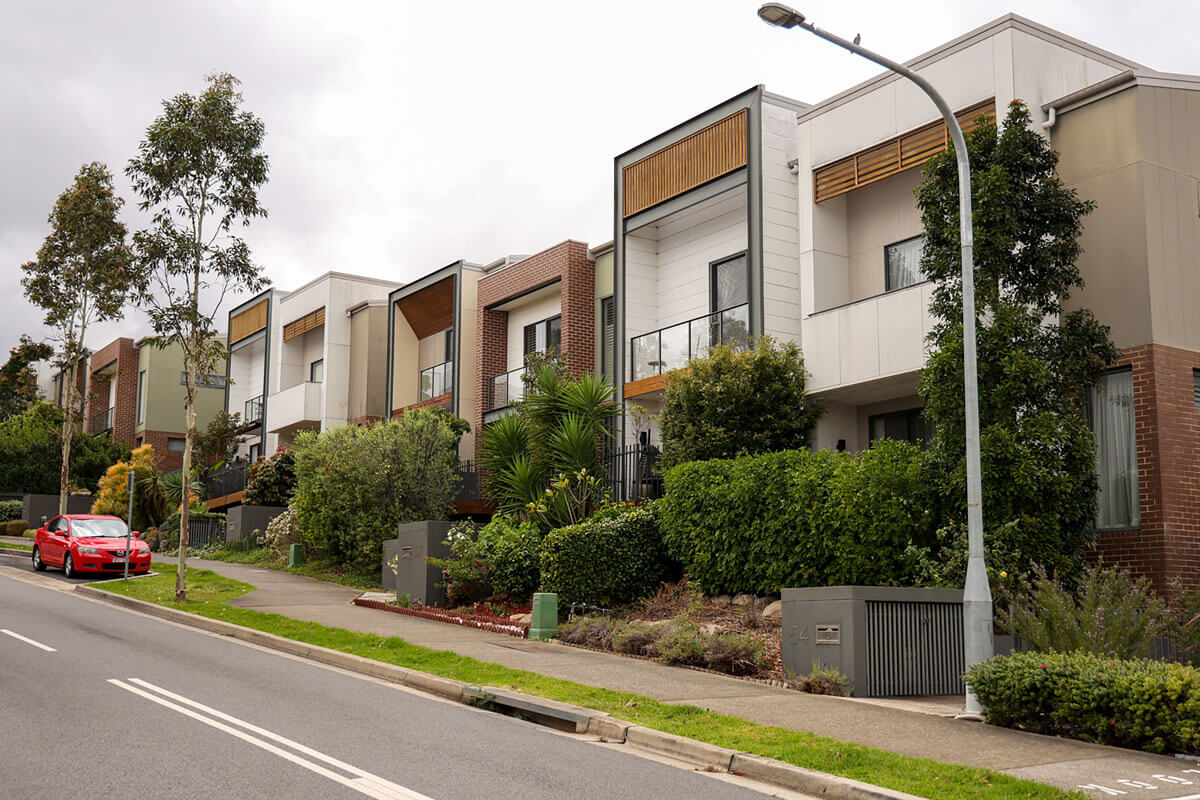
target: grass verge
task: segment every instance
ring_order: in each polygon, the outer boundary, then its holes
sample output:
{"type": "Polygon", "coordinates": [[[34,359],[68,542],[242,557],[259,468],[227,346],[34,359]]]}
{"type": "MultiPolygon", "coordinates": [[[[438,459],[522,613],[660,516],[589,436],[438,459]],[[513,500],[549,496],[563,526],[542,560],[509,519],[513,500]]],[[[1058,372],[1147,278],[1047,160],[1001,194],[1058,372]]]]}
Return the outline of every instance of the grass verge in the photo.
{"type": "Polygon", "coordinates": [[[793,730],[759,724],[689,706],[662,703],[647,697],[580,684],[410,644],[399,638],[360,633],[231,606],[226,602],[255,589],[252,585],[228,579],[206,570],[188,570],[188,602],[174,601],[174,570],[127,583],[116,581],[94,584],[96,588],[293,639],[468,683],[504,687],[605,712],[632,723],[809,768],[937,800],[985,799],[990,800],[1084,800],[1087,796],[987,770],[910,757],[793,730]]]}
{"type": "Polygon", "coordinates": [[[32,545],[28,545],[8,542],[0,542],[0,549],[18,550],[25,551],[32,551],[32,545]]]}
{"type": "Polygon", "coordinates": [[[274,569],[315,578],[348,586],[366,591],[381,591],[380,575],[353,571],[335,563],[319,560],[308,562],[299,567],[290,568],[286,566],[286,556],[277,555],[269,548],[261,547],[249,550],[237,550],[225,548],[205,553],[202,558],[234,563],[246,564],[268,569],[274,569]]]}

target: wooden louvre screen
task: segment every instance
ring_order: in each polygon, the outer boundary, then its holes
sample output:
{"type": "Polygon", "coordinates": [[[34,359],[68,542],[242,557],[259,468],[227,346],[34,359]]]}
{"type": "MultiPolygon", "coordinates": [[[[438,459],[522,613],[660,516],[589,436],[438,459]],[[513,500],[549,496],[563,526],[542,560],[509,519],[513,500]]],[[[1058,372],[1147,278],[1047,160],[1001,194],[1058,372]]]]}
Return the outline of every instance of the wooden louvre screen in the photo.
{"type": "MultiPolygon", "coordinates": [[[[814,170],[814,185],[815,201],[820,202],[921,164],[948,148],[949,134],[943,121],[937,121],[814,170]]],[[[995,120],[995,102],[992,98],[955,113],[965,135],[975,129],[977,120],[980,116],[995,120]]]]}
{"type": "Polygon", "coordinates": [[[325,320],[325,309],[322,307],[284,326],[283,331],[283,341],[286,342],[323,325],[325,320]]]}
{"type": "Polygon", "coordinates": [[[622,176],[624,219],[746,165],[747,159],[747,109],[741,110],[624,168],[622,176]]]}
{"type": "Polygon", "coordinates": [[[264,300],[256,305],[231,317],[229,325],[230,344],[240,341],[265,328],[267,323],[267,312],[268,302],[264,300]]]}

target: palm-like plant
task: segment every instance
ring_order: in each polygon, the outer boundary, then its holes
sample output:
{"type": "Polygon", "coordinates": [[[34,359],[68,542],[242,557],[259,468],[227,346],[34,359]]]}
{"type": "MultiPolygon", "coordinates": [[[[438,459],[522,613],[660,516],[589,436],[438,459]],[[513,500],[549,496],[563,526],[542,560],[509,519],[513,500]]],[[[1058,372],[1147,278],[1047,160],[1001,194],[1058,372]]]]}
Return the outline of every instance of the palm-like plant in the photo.
{"type": "MultiPolygon", "coordinates": [[[[551,509],[545,521],[553,527],[559,520],[553,509],[562,507],[561,503],[545,501],[563,490],[563,480],[572,493],[584,492],[582,506],[589,507],[601,487],[594,477],[600,473],[600,448],[605,438],[611,436],[607,424],[620,414],[612,399],[614,390],[607,380],[588,374],[575,378],[565,374],[560,364],[546,360],[531,364],[524,400],[514,404],[515,412],[490,424],[482,431],[482,465],[487,475],[485,487],[489,496],[502,512],[528,516],[534,506],[551,509]],[[577,485],[571,485],[573,475],[577,485]]],[[[568,505],[577,509],[581,503],[577,500],[568,505]]]]}

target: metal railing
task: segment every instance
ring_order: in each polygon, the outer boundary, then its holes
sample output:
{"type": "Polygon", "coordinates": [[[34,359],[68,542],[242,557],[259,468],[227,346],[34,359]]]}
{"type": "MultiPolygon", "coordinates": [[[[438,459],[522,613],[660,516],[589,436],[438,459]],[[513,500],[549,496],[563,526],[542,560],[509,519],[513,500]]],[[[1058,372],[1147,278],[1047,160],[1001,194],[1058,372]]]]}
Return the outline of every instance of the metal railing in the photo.
{"type": "Polygon", "coordinates": [[[728,345],[740,350],[749,347],[749,305],[743,304],[634,337],[630,340],[631,352],[631,380],[635,381],[683,368],[693,359],[705,357],[710,347],[717,345],[728,345]]]}
{"type": "Polygon", "coordinates": [[[217,544],[224,544],[226,537],[226,522],[225,518],[190,517],[188,527],[188,548],[202,548],[217,544]]]}
{"type": "Polygon", "coordinates": [[[524,366],[493,377],[489,389],[487,411],[494,411],[503,409],[524,398],[525,388],[523,377],[526,369],[524,366]]]}
{"type": "Polygon", "coordinates": [[[114,410],[112,407],[92,416],[90,424],[90,429],[93,434],[99,434],[111,431],[113,427],[113,414],[114,410]]]}
{"type": "Polygon", "coordinates": [[[249,463],[242,463],[230,464],[210,474],[206,482],[207,499],[220,498],[246,489],[249,463]]]}
{"type": "Polygon", "coordinates": [[[457,469],[458,481],[453,498],[453,502],[477,501],[482,498],[479,469],[474,462],[467,460],[460,462],[457,469]]]}
{"type": "Polygon", "coordinates": [[[261,423],[263,416],[263,395],[260,395],[245,401],[244,407],[243,422],[248,425],[261,423]]]}
{"type": "Polygon", "coordinates": [[[635,445],[604,454],[601,459],[601,469],[607,481],[612,500],[616,502],[634,502],[661,498],[663,494],[663,482],[659,466],[660,450],[652,445],[635,445]]]}
{"type": "Polygon", "coordinates": [[[421,371],[419,375],[419,401],[425,401],[449,392],[453,390],[453,361],[447,361],[421,371]]]}

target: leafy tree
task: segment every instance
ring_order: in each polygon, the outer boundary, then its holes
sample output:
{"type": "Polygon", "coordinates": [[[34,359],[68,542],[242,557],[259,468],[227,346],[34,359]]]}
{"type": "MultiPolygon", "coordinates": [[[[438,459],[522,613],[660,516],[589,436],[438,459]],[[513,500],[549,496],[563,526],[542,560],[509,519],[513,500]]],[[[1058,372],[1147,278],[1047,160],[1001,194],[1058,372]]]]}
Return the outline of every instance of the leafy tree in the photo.
{"type": "Polygon", "coordinates": [[[80,361],[87,356],[86,335],[90,324],[115,318],[124,306],[134,278],[130,251],[125,241],[128,230],[116,217],[124,202],[115,194],[111,174],[103,163],[93,162],[82,167],[71,186],[61,194],[49,216],[51,231],[38,251],[36,260],[22,265],[22,285],[29,300],[45,311],[44,324],[52,330],[51,339],[59,345],[58,366],[68,372],[62,406],[69,411],[63,415],[60,440],[62,449],[59,488],[61,514],[66,512],[73,435],[79,401],[74,375],[80,361]]]}
{"type": "Polygon", "coordinates": [[[134,515],[130,527],[141,531],[160,526],[168,517],[168,509],[162,493],[156,490],[160,476],[154,462],[154,454],[152,445],[144,445],[133,450],[128,460],[121,460],[109,467],[99,482],[97,495],[90,512],[97,514],[111,514],[125,519],[129,513],[128,474],[132,470],[135,474],[134,515]]]}
{"type": "Polygon", "coordinates": [[[450,508],[450,501],[457,479],[457,437],[446,415],[419,409],[373,426],[342,425],[320,433],[302,432],[295,441],[296,488],[292,506],[308,547],[346,566],[371,571],[381,569],[382,541],[394,537],[399,523],[445,518],[450,508]]]}
{"type": "Polygon", "coordinates": [[[195,469],[200,481],[206,480],[209,474],[234,458],[248,428],[242,421],[240,413],[229,414],[223,409],[217,412],[204,431],[196,434],[194,444],[196,450],[195,469]]]}
{"type": "MultiPolygon", "coordinates": [[[[998,135],[994,124],[980,125],[968,139],[973,185],[976,302],[981,320],[977,335],[983,500],[986,547],[990,570],[1028,578],[1035,563],[1060,580],[1072,581],[1094,539],[1093,523],[1097,489],[1094,442],[1084,405],[1106,366],[1120,355],[1103,327],[1088,310],[1064,311],[1064,302],[1083,282],[1076,264],[1083,216],[1093,208],[1056,176],[1057,154],[1031,127],[1028,108],[1015,100],[998,135]]],[[[922,271],[936,283],[930,308],[937,321],[928,339],[933,349],[919,384],[927,415],[937,428],[928,453],[950,520],[942,535],[951,548],[946,563],[965,565],[965,455],[960,262],[956,160],[949,151],[928,163],[917,197],[925,230],[922,271]]]]}
{"type": "Polygon", "coordinates": [[[738,351],[726,346],[712,347],[707,358],[691,361],[690,369],[669,374],[660,421],[663,444],[663,470],[685,462],[808,448],[810,434],[823,410],[805,392],[806,374],[801,353],[793,342],[778,344],[769,336],[759,337],[751,349],[738,351]]]}
{"type": "Polygon", "coordinates": [[[25,411],[37,400],[37,376],[32,367],[35,362],[48,359],[53,355],[53,348],[48,344],[36,342],[26,335],[22,335],[19,344],[10,350],[10,357],[0,370],[0,420],[5,420],[25,411]]]}
{"type": "Polygon", "coordinates": [[[486,471],[486,492],[504,513],[526,516],[533,512],[552,528],[587,515],[601,500],[599,447],[610,434],[607,426],[621,413],[612,400],[613,389],[606,379],[587,374],[572,378],[554,359],[531,362],[527,372],[525,399],[514,403],[514,412],[485,426],[481,435],[482,465],[486,471]]]}
{"type": "Polygon", "coordinates": [[[288,505],[295,491],[295,457],[293,451],[281,446],[272,457],[252,464],[248,468],[248,478],[244,498],[245,504],[268,506],[284,506],[288,505]]]}
{"type": "MultiPolygon", "coordinates": [[[[221,72],[208,77],[208,88],[197,97],[184,92],[163,102],[163,112],[150,126],[126,172],[140,198],[139,209],[152,212],[152,225],[133,237],[139,274],[139,299],[148,314],[159,344],[177,343],[182,349],[186,388],[184,416],[183,495],[189,495],[196,429],[195,403],[198,376],[212,373],[225,351],[212,320],[230,285],[253,294],[265,284],[244,240],[234,234],[234,224],[248,225],[254,218],[267,216],[258,199],[258,190],[267,179],[269,158],[260,150],[265,131],[263,123],[250,112],[242,110],[237,78],[221,72]],[[202,295],[216,298],[211,308],[201,308],[202,295]]],[[[186,600],[186,561],[189,511],[185,506],[181,519],[177,599],[186,600]]]]}
{"type": "MultiPolygon", "coordinates": [[[[38,401],[24,412],[0,423],[0,493],[17,493],[51,494],[58,491],[62,452],[60,437],[64,412],[52,404],[38,401]]],[[[128,458],[129,448],[113,441],[110,436],[94,436],[75,430],[72,446],[68,488],[94,489],[107,468],[119,459],[128,458]]]]}

